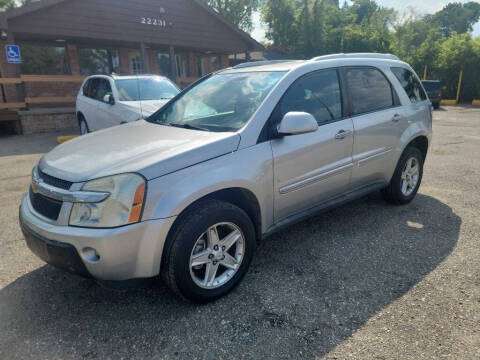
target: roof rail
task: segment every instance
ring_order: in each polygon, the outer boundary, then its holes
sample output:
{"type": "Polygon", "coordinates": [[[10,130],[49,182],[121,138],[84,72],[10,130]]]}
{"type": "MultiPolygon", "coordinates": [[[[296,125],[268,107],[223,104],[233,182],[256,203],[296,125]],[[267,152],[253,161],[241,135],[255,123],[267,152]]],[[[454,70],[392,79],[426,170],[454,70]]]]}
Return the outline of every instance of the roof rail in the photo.
{"type": "Polygon", "coordinates": [[[333,54],[320,56],[312,58],[311,61],[317,61],[334,59],[341,58],[370,58],[381,59],[400,60],[398,57],[392,54],[374,53],[339,53],[337,54],[333,54]]]}
{"type": "Polygon", "coordinates": [[[235,69],[246,68],[256,66],[261,66],[279,63],[288,62],[293,60],[266,60],[264,61],[255,61],[247,62],[236,65],[231,68],[235,69]]]}

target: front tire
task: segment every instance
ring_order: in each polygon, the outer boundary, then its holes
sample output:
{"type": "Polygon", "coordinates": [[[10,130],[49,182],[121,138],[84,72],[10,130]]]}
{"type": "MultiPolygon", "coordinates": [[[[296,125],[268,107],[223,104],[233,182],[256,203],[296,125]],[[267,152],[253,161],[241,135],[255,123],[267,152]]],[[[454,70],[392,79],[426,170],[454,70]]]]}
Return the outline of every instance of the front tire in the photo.
{"type": "Polygon", "coordinates": [[[406,204],[412,201],[416,195],[422,179],[424,158],[420,150],[413,146],[409,146],[405,150],[400,158],[389,186],[382,190],[382,193],[386,201],[398,205],[406,204]]]}
{"type": "Polygon", "coordinates": [[[89,133],[90,131],[87,123],[85,118],[81,115],[79,117],[79,123],[80,133],[81,135],[85,135],[89,133]]]}
{"type": "Polygon", "coordinates": [[[254,254],[256,244],[254,227],[250,218],[242,209],[230,203],[214,200],[208,200],[195,205],[180,216],[165,244],[161,274],[164,281],[174,293],[182,298],[197,302],[203,303],[215,300],[233,290],[239,283],[247,271],[254,254]]]}

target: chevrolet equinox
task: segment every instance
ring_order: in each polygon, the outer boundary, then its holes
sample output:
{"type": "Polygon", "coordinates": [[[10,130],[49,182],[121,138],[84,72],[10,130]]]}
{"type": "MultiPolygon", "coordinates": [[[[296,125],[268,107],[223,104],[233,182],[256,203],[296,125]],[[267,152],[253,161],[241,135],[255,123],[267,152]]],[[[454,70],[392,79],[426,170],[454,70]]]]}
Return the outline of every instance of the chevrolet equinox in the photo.
{"type": "Polygon", "coordinates": [[[29,193],[21,200],[20,223],[29,248],[43,260],[62,269],[101,281],[134,281],[161,275],[173,292],[185,299],[198,302],[211,301],[231,291],[245,275],[253,257],[257,241],[288,225],[318,212],[380,189],[386,200],[399,205],[409,203],[415,196],[422,180],[423,167],[431,137],[432,108],[420,81],[410,66],[390,54],[339,54],[318,57],[307,61],[285,61],[246,63],[208,75],[177,95],[149,118],[89,134],[60,145],[45,155],[34,168],[29,193]]]}

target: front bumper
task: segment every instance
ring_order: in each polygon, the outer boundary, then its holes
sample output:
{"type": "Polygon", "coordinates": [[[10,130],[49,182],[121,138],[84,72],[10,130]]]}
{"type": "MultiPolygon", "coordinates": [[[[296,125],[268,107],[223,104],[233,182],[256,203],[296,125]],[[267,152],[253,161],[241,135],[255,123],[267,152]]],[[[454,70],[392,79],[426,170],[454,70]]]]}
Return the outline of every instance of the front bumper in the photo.
{"type": "Polygon", "coordinates": [[[73,273],[101,280],[117,281],[152,277],[159,274],[163,246],[169,230],[176,217],[146,221],[117,228],[105,229],[83,228],[67,226],[61,226],[47,221],[32,208],[28,196],[24,196],[20,209],[20,224],[25,235],[27,244],[34,253],[48,263],[73,273]],[[98,255],[98,258],[89,256],[93,248],[98,255]]]}

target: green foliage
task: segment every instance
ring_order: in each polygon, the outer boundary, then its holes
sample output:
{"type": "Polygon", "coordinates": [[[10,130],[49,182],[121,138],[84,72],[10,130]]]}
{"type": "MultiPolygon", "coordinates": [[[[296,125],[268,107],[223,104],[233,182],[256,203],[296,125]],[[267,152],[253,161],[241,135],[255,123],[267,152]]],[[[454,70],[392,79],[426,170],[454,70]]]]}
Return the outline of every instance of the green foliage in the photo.
{"type": "Polygon", "coordinates": [[[29,4],[40,0],[22,0],[18,1],[14,0],[0,0],[0,11],[3,11],[12,9],[18,6],[21,6],[29,4]]]}
{"type": "Polygon", "coordinates": [[[339,1],[329,0],[265,0],[262,12],[264,21],[267,26],[266,36],[276,48],[280,48],[297,58],[308,58],[325,54],[343,52],[387,52],[395,54],[408,63],[422,76],[426,64],[428,68],[428,79],[440,79],[444,86],[443,91],[444,97],[455,98],[460,69],[464,69],[464,77],[461,95],[462,100],[469,101],[473,98],[480,99],[480,38],[472,39],[471,34],[472,27],[480,18],[480,4],[475,2],[463,3],[451,3],[435,14],[421,17],[413,16],[401,22],[397,22],[397,14],[393,9],[382,7],[372,0],[353,0],[350,5],[345,1],[342,7],[338,6],[339,1]]]}
{"type": "Polygon", "coordinates": [[[450,3],[432,17],[432,21],[440,27],[444,35],[448,37],[452,32],[463,33],[470,31],[472,31],[472,25],[478,21],[480,17],[480,4],[476,2],[470,2],[465,4],[457,3],[450,3]]]}
{"type": "Polygon", "coordinates": [[[232,23],[236,25],[245,31],[252,31],[252,16],[253,12],[257,10],[260,4],[260,0],[204,0],[204,2],[221,15],[232,23]]]}
{"type": "Polygon", "coordinates": [[[276,45],[299,57],[307,57],[335,52],[368,51],[383,51],[389,49],[391,40],[391,34],[389,28],[394,18],[395,13],[392,9],[380,8],[374,0],[354,0],[351,6],[346,3],[340,8],[336,0],[266,0],[263,10],[263,19],[267,26],[266,37],[276,45]]]}
{"type": "Polygon", "coordinates": [[[12,8],[16,7],[16,3],[15,0],[0,0],[0,11],[12,9],[12,8]]]}

